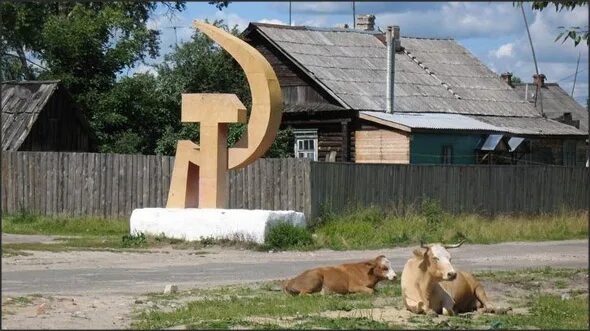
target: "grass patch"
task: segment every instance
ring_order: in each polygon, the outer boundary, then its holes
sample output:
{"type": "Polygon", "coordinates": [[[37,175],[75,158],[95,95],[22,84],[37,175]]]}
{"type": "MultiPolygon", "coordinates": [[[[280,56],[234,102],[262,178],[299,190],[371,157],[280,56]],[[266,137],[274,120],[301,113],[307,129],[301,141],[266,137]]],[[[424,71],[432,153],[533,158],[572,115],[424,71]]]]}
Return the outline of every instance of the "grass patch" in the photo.
{"type": "MultiPolygon", "coordinates": [[[[392,329],[408,328],[447,329],[526,329],[534,328],[551,329],[588,329],[588,289],[579,283],[568,283],[568,286],[580,287],[583,293],[564,300],[557,294],[532,291],[527,295],[519,297],[517,307],[528,307],[528,313],[521,312],[504,315],[480,314],[464,314],[447,318],[437,318],[421,315],[402,315],[404,320],[382,319],[383,314],[360,309],[377,308],[397,311],[405,310],[402,303],[399,281],[381,283],[375,295],[326,295],[290,296],[278,291],[279,280],[245,287],[231,286],[209,289],[195,289],[172,294],[150,293],[147,298],[158,305],[135,311],[131,327],[142,329],[160,329],[182,325],[190,329],[237,329],[242,328],[265,329],[392,329]]],[[[546,287],[556,281],[567,281],[588,271],[583,269],[576,270],[544,268],[521,271],[489,273],[478,273],[477,278],[497,282],[502,282],[515,278],[520,282],[506,283],[506,288],[510,288],[509,284],[522,289],[530,288],[529,283],[540,281],[546,287]]],[[[506,289],[506,294],[512,290],[506,289]]]]}
{"type": "MultiPolygon", "coordinates": [[[[278,328],[282,326],[265,320],[265,317],[293,316],[303,324],[300,328],[319,327],[328,327],[337,325],[328,318],[322,318],[317,314],[323,311],[349,311],[353,309],[369,308],[373,306],[376,297],[387,298],[400,294],[399,282],[395,283],[389,283],[379,289],[377,296],[358,294],[344,296],[336,295],[320,295],[298,296],[294,297],[286,295],[281,291],[268,290],[278,286],[278,281],[263,286],[251,287],[224,287],[213,289],[200,289],[192,290],[190,294],[178,293],[180,297],[189,295],[199,299],[188,302],[182,307],[172,310],[154,310],[149,308],[136,315],[137,321],[132,324],[132,328],[147,329],[159,329],[183,324],[189,328],[227,328],[239,326],[270,328],[278,328]]],[[[150,300],[161,301],[167,301],[173,298],[169,295],[155,294],[148,294],[150,300]]],[[[341,324],[340,328],[347,328],[353,324],[341,324]]]]}
{"type": "Polygon", "coordinates": [[[524,216],[500,216],[491,219],[476,215],[452,215],[444,212],[437,203],[426,201],[418,211],[411,211],[401,214],[387,214],[377,208],[370,208],[358,210],[339,216],[329,213],[314,229],[316,246],[338,250],[357,249],[373,249],[414,244],[420,240],[431,242],[454,242],[465,238],[470,243],[486,244],[510,241],[533,241],[579,239],[588,237],[587,212],[570,213],[564,212],[556,215],[524,216]]]}
{"type": "Polygon", "coordinates": [[[296,249],[308,249],[313,247],[313,240],[312,235],[306,228],[298,227],[288,223],[284,222],[271,227],[265,237],[264,247],[267,249],[279,250],[296,249]]]}
{"type": "Polygon", "coordinates": [[[447,321],[446,325],[429,325],[433,328],[472,328],[476,327],[480,328],[487,327],[495,329],[553,329],[584,330],[588,330],[588,296],[577,297],[566,300],[562,300],[559,296],[546,294],[538,296],[531,296],[527,303],[530,308],[530,314],[492,315],[484,315],[472,320],[459,316],[452,317],[447,321]]]}
{"type": "MultiPolygon", "coordinates": [[[[81,237],[64,239],[62,243],[29,245],[30,250],[43,250],[58,251],[80,249],[139,249],[169,247],[176,249],[201,249],[212,246],[216,246],[257,250],[309,250],[323,248],[328,248],[336,250],[388,248],[415,244],[421,240],[429,242],[454,242],[464,238],[470,243],[486,244],[510,241],[531,241],[581,239],[588,237],[587,212],[564,212],[552,215],[528,216],[499,216],[492,219],[476,215],[453,215],[444,211],[437,202],[425,201],[418,209],[401,213],[385,213],[377,208],[358,209],[343,215],[327,214],[309,229],[300,228],[285,223],[272,227],[266,235],[264,245],[259,245],[249,238],[239,234],[224,239],[204,238],[199,241],[190,242],[158,236],[130,235],[128,221],[123,219],[108,220],[88,217],[78,218],[48,217],[23,212],[2,218],[2,229],[3,233],[73,236],[81,237]]],[[[12,244],[3,246],[3,256],[12,256],[22,254],[18,249],[27,245],[12,244]]]]}
{"type": "Polygon", "coordinates": [[[55,217],[35,215],[27,212],[21,212],[15,215],[2,216],[2,232],[6,233],[21,234],[35,234],[52,235],[75,236],[123,236],[129,232],[129,224],[128,220],[122,219],[104,219],[88,217],[55,217]]]}

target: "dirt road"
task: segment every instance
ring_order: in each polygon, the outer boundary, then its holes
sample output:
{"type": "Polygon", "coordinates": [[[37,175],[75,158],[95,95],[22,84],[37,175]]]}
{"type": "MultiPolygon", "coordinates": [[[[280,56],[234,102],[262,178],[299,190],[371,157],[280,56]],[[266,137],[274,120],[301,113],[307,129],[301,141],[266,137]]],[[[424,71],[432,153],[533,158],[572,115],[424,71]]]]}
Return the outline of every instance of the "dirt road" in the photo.
{"type": "MultiPolygon", "coordinates": [[[[197,252],[181,250],[155,250],[149,253],[73,252],[56,253],[35,251],[33,255],[2,258],[2,283],[3,311],[5,306],[5,298],[36,294],[43,296],[31,305],[31,313],[3,315],[3,327],[84,328],[108,328],[125,327],[135,298],[146,292],[161,292],[168,283],[178,284],[180,290],[195,287],[203,287],[287,278],[309,267],[371,258],[383,253],[391,260],[395,270],[400,274],[406,259],[411,255],[412,247],[390,249],[340,252],[324,250],[311,252],[286,252],[272,253],[212,248],[197,252]],[[44,307],[51,307],[52,314],[44,311],[37,315],[41,301],[47,297],[52,297],[44,307]]],[[[454,264],[461,269],[475,271],[508,270],[549,266],[560,267],[588,268],[588,239],[550,242],[508,243],[488,245],[466,245],[452,251],[454,264]]]]}

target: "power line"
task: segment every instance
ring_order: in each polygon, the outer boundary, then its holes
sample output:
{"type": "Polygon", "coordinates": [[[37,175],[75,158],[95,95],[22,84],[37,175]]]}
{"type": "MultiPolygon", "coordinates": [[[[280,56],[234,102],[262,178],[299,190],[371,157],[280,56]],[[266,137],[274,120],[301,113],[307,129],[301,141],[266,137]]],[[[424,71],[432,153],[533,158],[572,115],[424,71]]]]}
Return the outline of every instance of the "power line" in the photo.
{"type": "Polygon", "coordinates": [[[578,72],[580,57],[580,53],[579,51],[577,62],[576,70],[574,78],[574,80],[572,88],[571,97],[573,98],[575,86],[576,85],[576,81],[578,72]]]}
{"type": "MultiPolygon", "coordinates": [[[[556,81],[557,82],[565,81],[566,80],[570,78],[576,74],[574,73],[572,74],[571,74],[563,78],[556,81]]],[[[588,69],[586,68],[583,69],[578,71],[578,73],[581,73],[588,69]]]]}

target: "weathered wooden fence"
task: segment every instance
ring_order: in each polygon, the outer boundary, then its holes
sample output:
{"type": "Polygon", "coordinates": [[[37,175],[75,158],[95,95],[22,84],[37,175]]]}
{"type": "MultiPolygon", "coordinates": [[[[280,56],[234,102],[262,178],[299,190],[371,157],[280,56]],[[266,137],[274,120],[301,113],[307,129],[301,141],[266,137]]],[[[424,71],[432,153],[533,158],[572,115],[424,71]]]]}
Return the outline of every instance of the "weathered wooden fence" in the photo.
{"type": "MultiPolygon", "coordinates": [[[[165,207],[174,161],[173,157],[159,156],[83,153],[41,152],[2,152],[2,171],[1,200],[3,213],[15,213],[22,209],[50,215],[89,215],[105,217],[129,217],[134,208],[157,207],[165,207]]],[[[228,181],[230,192],[229,207],[236,208],[283,210],[297,210],[310,214],[309,173],[309,161],[297,159],[261,159],[243,169],[230,171],[228,181]]]]}
{"type": "MultiPolygon", "coordinates": [[[[228,178],[230,208],[285,210],[303,211],[311,219],[328,210],[339,212],[358,206],[376,205],[385,208],[403,209],[426,198],[438,200],[446,210],[457,212],[474,212],[484,214],[553,212],[565,208],[573,210],[587,210],[590,199],[588,168],[552,166],[438,166],[365,164],[312,162],[300,159],[261,159],[245,168],[229,171],[228,178]]],[[[165,207],[174,158],[165,156],[124,155],[112,154],[45,152],[2,152],[1,200],[3,213],[14,213],[24,209],[50,215],[91,215],[105,217],[128,217],[134,208],[165,207]]]]}
{"type": "Polygon", "coordinates": [[[547,166],[515,166],[407,165],[357,164],[347,163],[311,163],[311,171],[312,211],[323,209],[335,211],[345,210],[349,207],[373,205],[401,210],[408,206],[415,205],[425,198],[437,200],[445,210],[456,212],[472,212],[488,215],[507,213],[517,213],[532,214],[558,211],[562,209],[579,210],[587,210],[590,200],[589,168],[577,167],[547,166]]]}

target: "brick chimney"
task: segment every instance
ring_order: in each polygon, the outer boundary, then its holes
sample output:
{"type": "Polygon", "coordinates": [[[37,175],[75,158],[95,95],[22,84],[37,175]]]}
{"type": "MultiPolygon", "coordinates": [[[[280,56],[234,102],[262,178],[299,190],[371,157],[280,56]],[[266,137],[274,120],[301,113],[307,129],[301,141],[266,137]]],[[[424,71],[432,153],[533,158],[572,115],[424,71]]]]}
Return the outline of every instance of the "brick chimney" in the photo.
{"type": "Polygon", "coordinates": [[[509,86],[513,87],[512,82],[512,75],[514,75],[510,72],[504,72],[506,73],[502,73],[501,76],[502,80],[504,80],[509,86]]]}
{"type": "Polygon", "coordinates": [[[374,31],[375,23],[374,25],[375,20],[375,16],[370,14],[368,15],[357,15],[356,22],[356,28],[361,30],[368,31],[374,31]]]}
{"type": "Polygon", "coordinates": [[[543,74],[538,74],[540,75],[534,74],[533,77],[533,84],[542,87],[546,86],[545,85],[545,80],[546,76],[543,74]]]}

